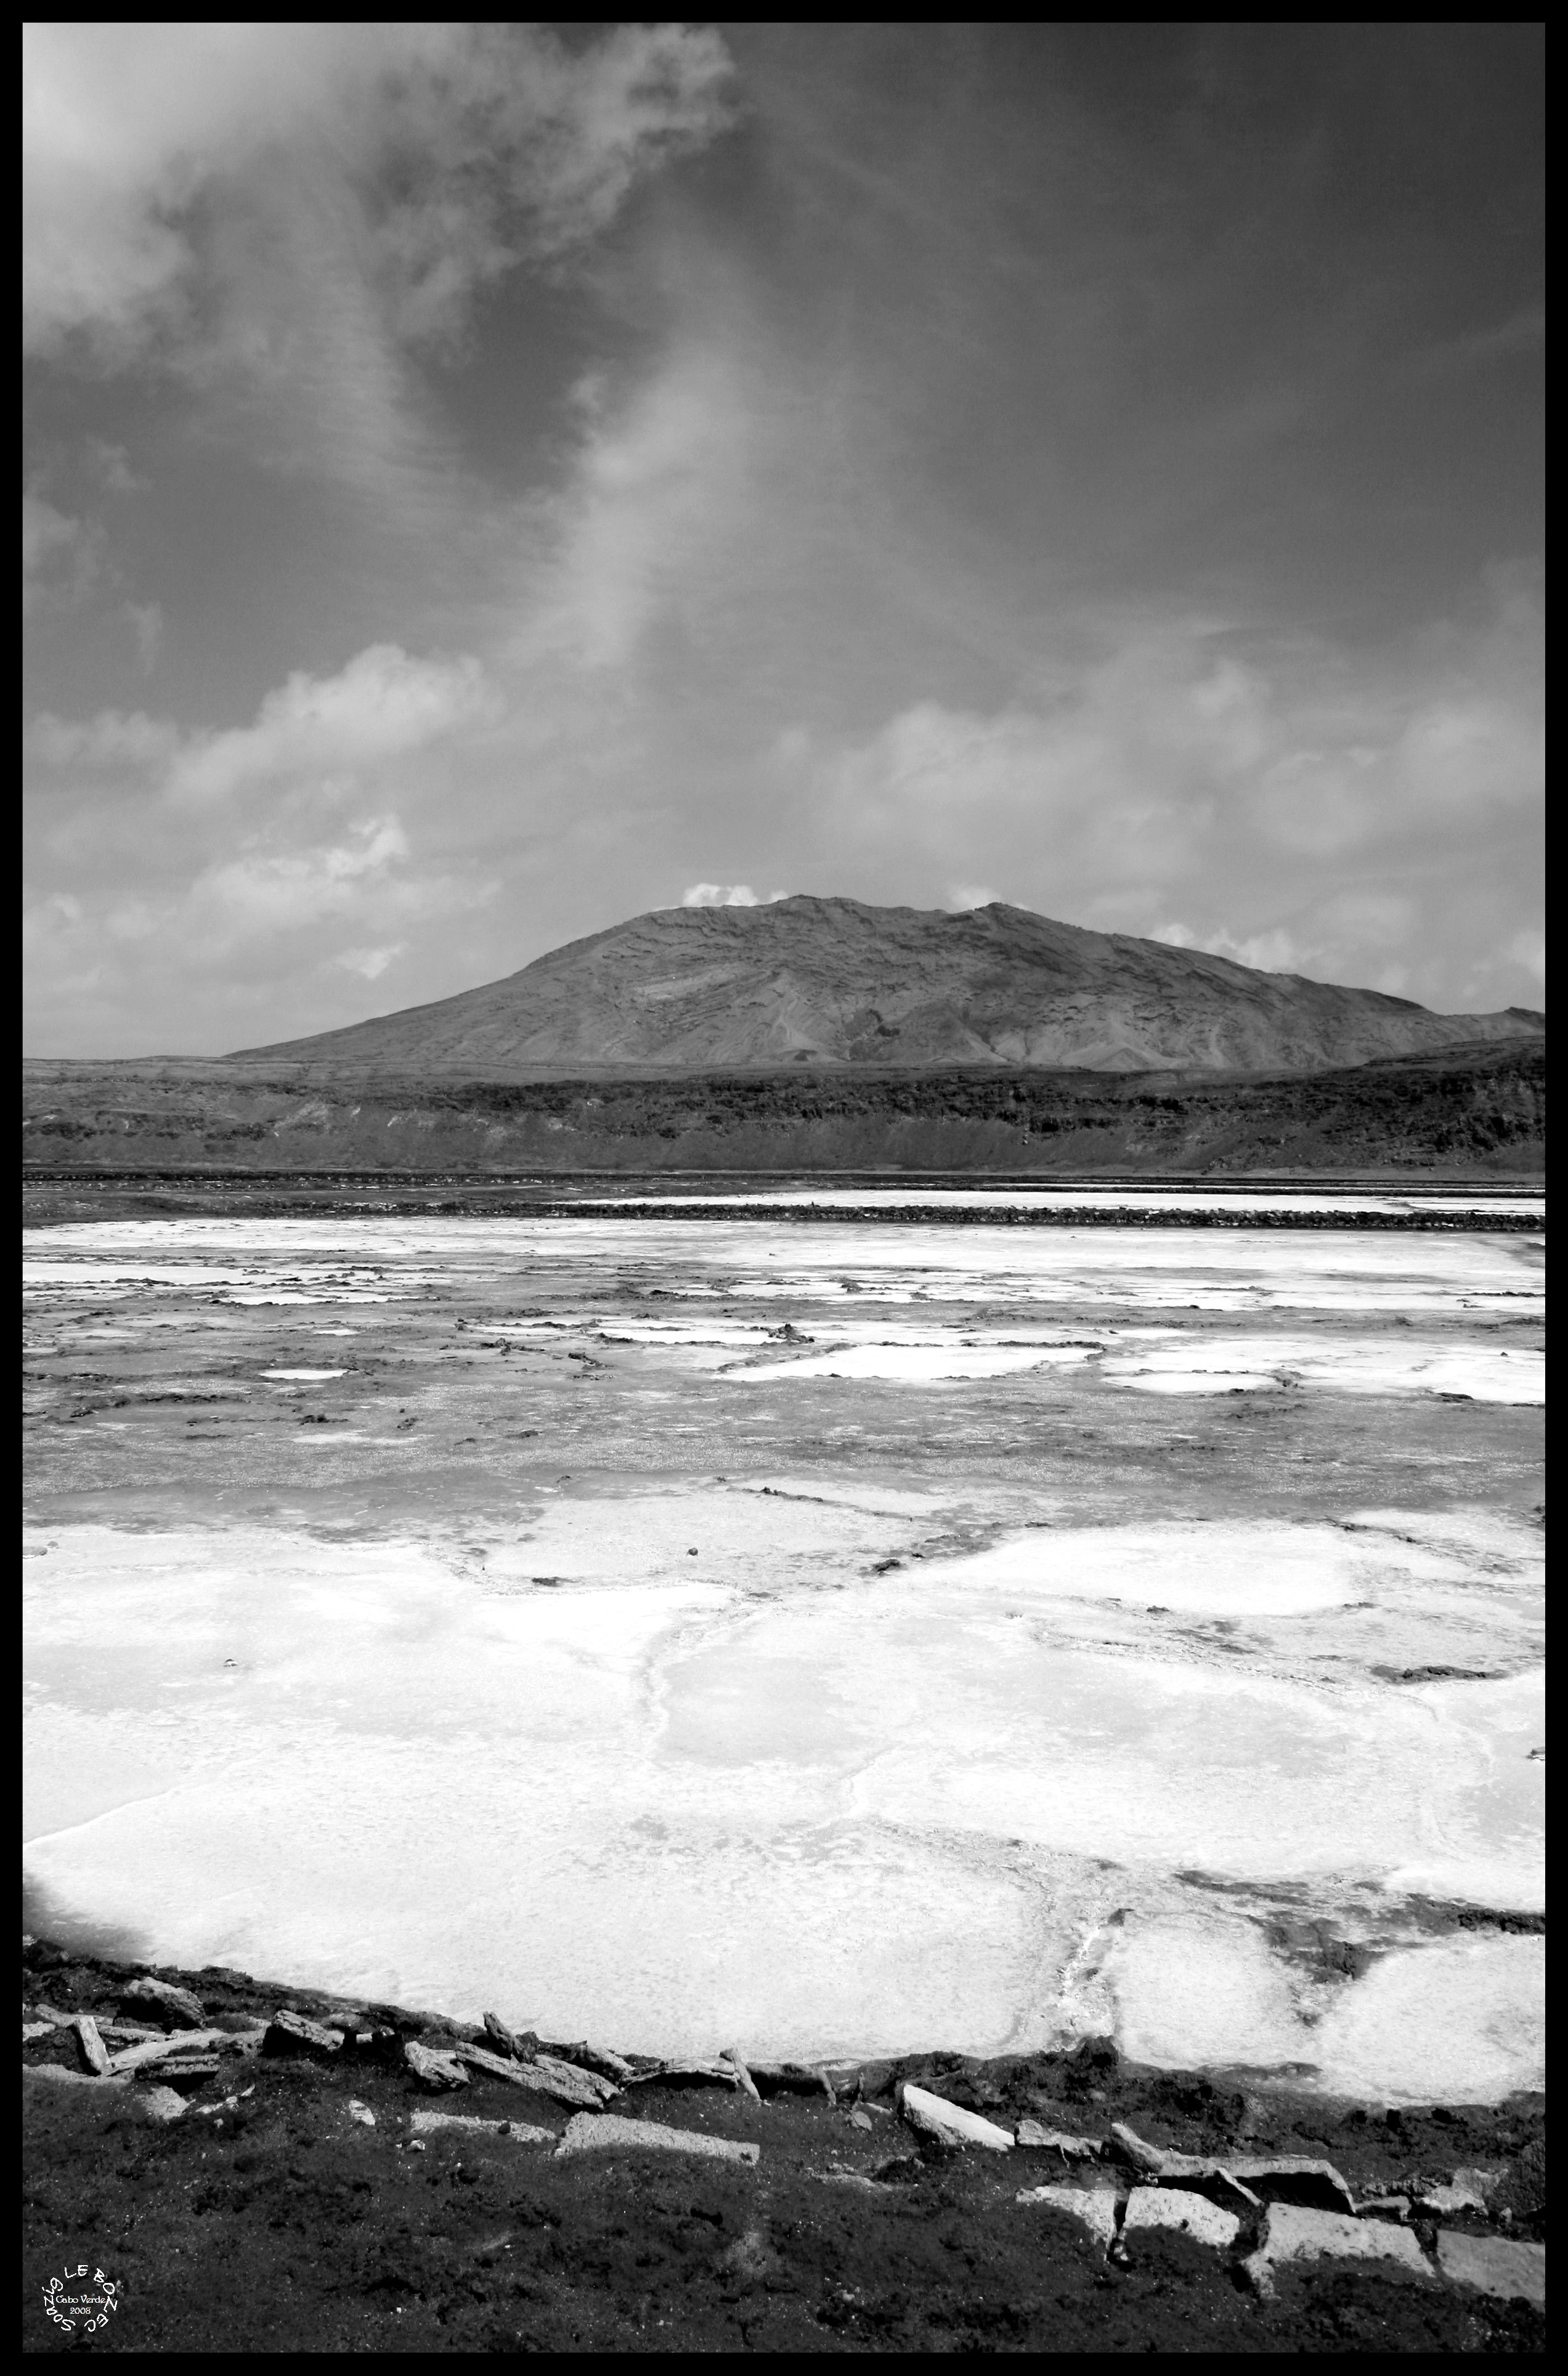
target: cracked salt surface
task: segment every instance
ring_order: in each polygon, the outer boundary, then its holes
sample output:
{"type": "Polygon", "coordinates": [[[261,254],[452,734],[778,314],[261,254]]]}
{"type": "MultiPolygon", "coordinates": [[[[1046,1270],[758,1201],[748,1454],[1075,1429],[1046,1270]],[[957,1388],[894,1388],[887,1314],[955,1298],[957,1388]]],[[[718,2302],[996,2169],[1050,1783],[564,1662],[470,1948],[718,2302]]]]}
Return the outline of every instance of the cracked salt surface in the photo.
{"type": "Polygon", "coordinates": [[[1159,1588],[1170,1604],[1299,1617],[1334,1611],[1375,1572],[1388,1594],[1436,1556],[1386,1538],[1291,1540],[1289,1529],[1075,1530],[825,1593],[824,1577],[919,1523],[774,1492],[547,1503],[527,1540],[494,1548],[472,1574],[414,1542],[337,1545],[260,1530],[137,1536],[60,1527],[32,1615],[30,1865],[52,1895],[134,1930],[151,1924],[167,1958],[287,1969],[341,1990],[483,2010],[688,2050],[734,2030],[760,2052],[862,2051],[937,2037],[980,2051],[1106,2025],[1151,2061],[1313,2061],[1327,2086],[1431,2096],[1432,2061],[1408,2044],[1413,2006],[1462,2096],[1527,2084],[1535,2069],[1538,1941],[1421,1942],[1402,1910],[1416,1894],[1513,1907],[1538,1900],[1538,1679],[1391,1692],[1169,1660],[1149,1621],[1140,1653],[1109,1655],[1030,1625],[1062,1599],[1159,1588]],[[1301,1978],[1253,1919],[1283,1882],[1328,1905],[1350,1896],[1393,1954],[1337,1992],[1301,1978]],[[1228,1874],[1241,1897],[1210,1899],[1173,1880],[1189,1867],[1228,1874]],[[759,1608],[744,1589],[766,1560],[778,1597],[759,1608]],[[555,1588],[507,1596],[539,1562],[555,1588]],[[693,1537],[716,1575],[679,1573],[693,1537]]]}
{"type": "Polygon", "coordinates": [[[160,1960],[249,1968],[652,2050],[707,2052],[731,2037],[760,2056],[905,2049],[921,2044],[992,2051],[1112,2029],[1155,2062],[1313,2066],[1321,2085],[1383,2099],[1486,2098],[1534,2082],[1539,2067],[1541,1941],[1483,1926],[1540,1905],[1541,1588],[1538,1531],[1478,1497],[1436,1511],[1337,1480],[1332,1515],[1216,1504],[1209,1515],[1107,1491],[1097,1523],[1065,1489],[1077,1479],[1115,1479],[1113,1443],[1042,1491],[989,1459],[1001,1436],[1111,1414],[1125,1432],[1166,1425],[1137,1386],[1150,1376],[1193,1376],[1223,1394],[1241,1375],[1330,1427],[1342,1396],[1361,1397],[1334,1474],[1354,1480],[1358,1429],[1442,1429],[1442,1457],[1482,1496],[1537,1304],[1538,1252],[1527,1240],[589,1222],[211,1222],[38,1233],[40,1303],[63,1330],[86,1297],[135,1297],[137,1328],[232,1335],[214,1356],[249,1378],[299,1369],[300,1322],[266,1319],[279,1292],[374,1294],[393,1308],[362,1322],[363,1408],[400,1408],[420,1360],[457,1430],[529,1394],[546,1413],[603,1397],[609,1436],[702,1427],[703,1473],[671,1467],[632,1482],[559,1452],[540,1475],[515,1469],[504,1515],[448,1452],[423,1455],[399,1439],[352,1523],[302,1525],[299,1485],[274,1496],[271,1515],[173,1490],[117,1524],[112,1493],[53,1513],[29,1566],[29,1869],[53,1905],[124,1930],[160,1960]],[[824,1412],[876,1410],[882,1467],[822,1457],[824,1412]],[[1443,1377],[1502,1372],[1503,1399],[1418,1419],[1443,1377]],[[375,1365],[395,1361],[398,1380],[375,1407],[375,1365]]]}

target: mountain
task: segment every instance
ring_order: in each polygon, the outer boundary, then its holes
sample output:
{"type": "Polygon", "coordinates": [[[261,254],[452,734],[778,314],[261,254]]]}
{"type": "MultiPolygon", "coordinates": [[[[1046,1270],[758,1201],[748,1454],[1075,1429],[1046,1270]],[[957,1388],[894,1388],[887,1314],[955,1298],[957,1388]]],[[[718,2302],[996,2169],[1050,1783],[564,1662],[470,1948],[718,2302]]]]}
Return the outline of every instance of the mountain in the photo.
{"type": "Polygon", "coordinates": [[[610,1065],[683,1071],[811,1066],[1028,1065],[1103,1072],[1304,1072],[1543,1033],[1545,1017],[1525,1009],[1479,1016],[1440,1016],[1402,998],[1257,970],[1194,949],[1070,926],[1001,902],[958,913],[875,907],[847,898],[794,896],[765,906],[660,909],[567,944],[498,982],[354,1026],[240,1054],[410,1073],[460,1070],[477,1075],[610,1065]]]}

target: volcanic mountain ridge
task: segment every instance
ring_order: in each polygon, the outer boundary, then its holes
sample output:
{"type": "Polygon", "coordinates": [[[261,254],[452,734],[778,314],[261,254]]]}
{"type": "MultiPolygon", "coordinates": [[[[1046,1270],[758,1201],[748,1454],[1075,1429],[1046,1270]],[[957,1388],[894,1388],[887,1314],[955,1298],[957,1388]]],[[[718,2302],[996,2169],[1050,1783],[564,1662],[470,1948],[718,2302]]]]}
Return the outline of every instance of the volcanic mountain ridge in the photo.
{"type": "Polygon", "coordinates": [[[478,1075],[602,1065],[681,1071],[820,1066],[1028,1065],[1102,1072],[1307,1072],[1544,1032],[1544,1016],[1530,1010],[1445,1016],[1389,994],[1257,970],[1199,950],[1070,926],[1002,902],[957,913],[877,907],[847,898],[801,895],[763,906],[659,909],[563,946],[503,980],[446,999],[240,1055],[410,1072],[465,1070],[478,1075]]]}

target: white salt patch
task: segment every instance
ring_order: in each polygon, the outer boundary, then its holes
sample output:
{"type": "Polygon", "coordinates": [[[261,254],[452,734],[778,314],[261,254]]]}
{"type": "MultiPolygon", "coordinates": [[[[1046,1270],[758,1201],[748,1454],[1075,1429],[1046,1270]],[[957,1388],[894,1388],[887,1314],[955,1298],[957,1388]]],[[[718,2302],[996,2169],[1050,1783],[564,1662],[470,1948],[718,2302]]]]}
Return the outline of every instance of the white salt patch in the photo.
{"type": "Polygon", "coordinates": [[[1022,1590],[1085,1598],[1113,1598],[1220,1616],[1278,1616],[1344,1606],[1364,1591],[1366,1561],[1354,1543],[1330,1527],[1218,1525],[1202,1523],[1062,1531],[1036,1528],[966,1557],[922,1562],[921,1588],[974,1583],[1004,1592],[1022,1590]]]}
{"type": "Polygon", "coordinates": [[[828,1378],[898,1380],[918,1383],[993,1376],[1047,1366],[1080,1364],[1089,1357],[1084,1348],[1029,1347],[968,1347],[956,1342],[946,1345],[881,1344],[852,1347],[781,1362],[731,1368],[722,1373],[732,1382],[771,1384],[783,1380],[828,1378]]]}
{"type": "Polygon", "coordinates": [[[766,1496],[804,1500],[863,1511],[928,1518],[945,1498],[940,1490],[921,1491],[884,1484],[873,1475],[858,1476],[850,1481],[815,1475],[775,1475],[737,1480],[737,1490],[766,1496]]]}
{"type": "Polygon", "coordinates": [[[1101,1361],[1099,1374],[1119,1384],[1159,1393],[1203,1393],[1274,1388],[1287,1383],[1330,1388],[1344,1393],[1386,1395],[1459,1395],[1479,1401],[1530,1406],[1544,1401],[1544,1355],[1533,1349],[1385,1337],[1293,1338],[1259,1333],[1241,1338],[1194,1338],[1130,1354],[1114,1354],[1101,1361]]]}
{"type": "Polygon", "coordinates": [[[1318,2027],[1313,2057],[1322,2063],[1324,2085],[1346,2094],[1408,2101],[1489,2101],[1512,2091],[1543,2086],[1545,1942],[1541,1936],[1460,1936],[1389,1955],[1336,1999],[1318,2027]]]}
{"type": "Polygon", "coordinates": [[[778,1230],[753,1223],[610,1220],[494,1221],[473,1217],[457,1220],[235,1219],[63,1225],[30,1233],[28,1276],[41,1289],[79,1295],[128,1293],[139,1278],[168,1288],[225,1288],[235,1300],[274,1300],[256,1291],[262,1277],[294,1299],[353,1300],[371,1284],[405,1293],[437,1275],[410,1265],[440,1263],[443,1276],[467,1273],[501,1294],[510,1268],[531,1284],[552,1266],[579,1275],[584,1265],[680,1277],[683,1296],[846,1299],[848,1280],[882,1299],[1170,1306],[1261,1312],[1278,1309],[1524,1312],[1538,1307],[1540,1245],[1534,1238],[1465,1233],[1410,1237],[1377,1231],[1189,1230],[1177,1226],[1134,1230],[860,1225],[778,1230]],[[282,1256],[292,1258],[294,1277],[278,1279],[282,1256]]]}
{"type": "Polygon", "coordinates": [[[275,1381],[307,1381],[315,1382],[332,1380],[344,1376],[347,1372],[341,1369],[281,1368],[263,1371],[259,1374],[266,1379],[275,1381]]]}
{"type": "Polygon", "coordinates": [[[1387,2102],[1492,2101],[1509,2093],[1544,2085],[1544,1940],[1519,1936],[1452,1937],[1390,1953],[1348,1986],[1313,1989],[1270,1953],[1261,1934],[1240,1924],[1192,1919],[1128,1925],[1103,1964],[1100,1976],[1115,2004],[1119,2035],[1131,2057],[1164,2067],[1307,2063],[1328,2092],[1387,2102]]]}
{"type": "Polygon", "coordinates": [[[1123,1930],[1101,1970],[1116,2007],[1118,2034],[1131,2058],[1166,2067],[1197,2067],[1229,2062],[1271,2065],[1304,2059],[1304,2031],[1287,1966],[1251,1926],[1197,1919],[1144,1924],[1123,1930]]]}
{"type": "Polygon", "coordinates": [[[610,1324],[599,1323],[609,1342],[660,1346],[763,1346],[774,1341],[772,1332],[762,1323],[652,1321],[617,1319],[610,1324]]]}

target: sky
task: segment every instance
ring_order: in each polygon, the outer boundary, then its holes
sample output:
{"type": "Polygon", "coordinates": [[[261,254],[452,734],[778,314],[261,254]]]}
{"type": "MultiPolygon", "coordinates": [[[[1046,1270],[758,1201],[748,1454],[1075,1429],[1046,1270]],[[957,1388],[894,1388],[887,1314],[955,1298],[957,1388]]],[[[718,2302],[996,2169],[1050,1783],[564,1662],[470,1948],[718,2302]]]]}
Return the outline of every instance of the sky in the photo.
{"type": "Polygon", "coordinates": [[[36,25],[26,35],[25,487],[28,1049],[36,1055],[217,1054],[453,994],[647,909],[806,892],[953,911],[993,900],[1467,1012],[1541,1004],[1541,29],[1530,25],[36,25]]]}

